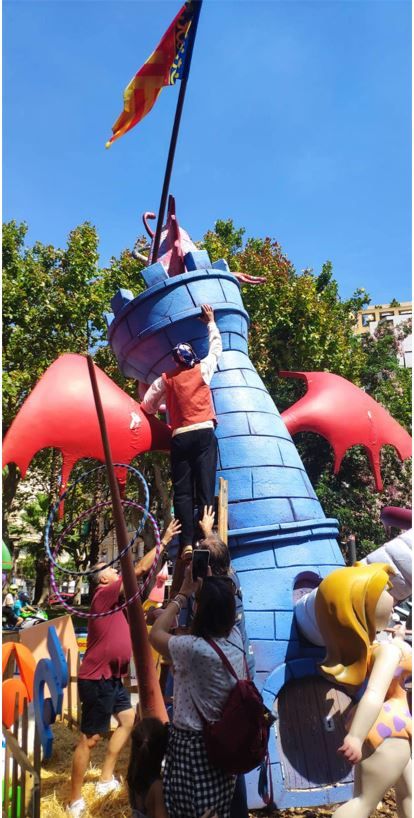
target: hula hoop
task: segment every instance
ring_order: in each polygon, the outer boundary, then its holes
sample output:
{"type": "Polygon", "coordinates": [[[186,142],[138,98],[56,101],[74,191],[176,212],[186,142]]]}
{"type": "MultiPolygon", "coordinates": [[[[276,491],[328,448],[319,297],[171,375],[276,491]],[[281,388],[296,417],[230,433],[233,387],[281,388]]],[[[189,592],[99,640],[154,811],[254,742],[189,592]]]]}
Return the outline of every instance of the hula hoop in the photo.
{"type": "MultiPolygon", "coordinates": [[[[95,569],[82,571],[78,571],[67,569],[59,565],[54,558],[54,554],[51,550],[49,542],[50,538],[50,529],[59,507],[70,491],[74,489],[78,483],[82,481],[91,474],[106,468],[104,464],[81,474],[75,481],[68,486],[66,490],[60,497],[52,507],[45,528],[45,548],[49,559],[52,564],[62,572],[75,576],[87,576],[93,574],[102,569],[95,569]]],[[[126,553],[129,548],[142,531],[149,513],[149,491],[145,480],[141,473],[135,468],[125,464],[115,463],[114,466],[118,467],[122,467],[134,473],[140,480],[144,488],[145,496],[145,507],[141,507],[144,513],[143,519],[137,529],[133,539],[124,550],[116,557],[105,565],[105,568],[110,567],[122,556],[126,553]]],[[[92,512],[88,509],[85,516],[92,512]]]]}
{"type": "MultiPolygon", "coordinates": [[[[52,589],[63,605],[67,610],[79,617],[84,618],[99,618],[107,616],[122,610],[139,597],[141,597],[151,580],[156,569],[161,550],[161,544],[158,526],[155,519],[151,513],[147,511],[147,516],[153,526],[156,543],[156,551],[154,559],[145,581],[139,587],[134,595],[109,611],[97,614],[82,612],[67,603],[62,596],[57,587],[55,575],[55,564],[50,562],[50,576],[52,589]]],[[[88,573],[97,573],[120,559],[121,554],[125,554],[129,549],[136,538],[135,536],[124,550],[109,564],[88,573]]],[[[132,505],[144,510],[142,506],[131,501],[121,501],[126,504],[132,505]]],[[[106,501],[105,505],[111,505],[111,501],[106,501]]]]}
{"type": "Polygon", "coordinates": [[[86,571],[76,571],[64,568],[57,563],[56,558],[64,539],[80,521],[91,514],[99,508],[108,507],[112,505],[110,500],[96,504],[80,514],[60,535],[52,553],[50,546],[50,528],[61,503],[66,497],[77,485],[94,472],[106,469],[106,465],[101,465],[83,473],[75,480],[67,488],[52,507],[47,520],[45,531],[45,548],[50,564],[50,578],[52,589],[65,609],[82,618],[100,618],[121,611],[143,594],[152,578],[157,566],[161,550],[159,529],[156,520],[149,511],[149,492],[147,484],[142,474],[132,466],[115,462],[114,467],[122,467],[133,473],[140,480],[144,490],[145,497],[143,506],[134,501],[126,500],[120,500],[123,506],[139,508],[143,513],[143,517],[133,537],[124,549],[108,563],[104,563],[103,567],[93,569],[86,571]],[[55,569],[64,573],[77,576],[88,576],[110,567],[128,552],[142,531],[147,520],[149,520],[154,530],[156,549],[154,560],[145,580],[134,595],[109,611],[97,614],[81,612],[66,602],[58,589],[55,574],[55,569]]]}

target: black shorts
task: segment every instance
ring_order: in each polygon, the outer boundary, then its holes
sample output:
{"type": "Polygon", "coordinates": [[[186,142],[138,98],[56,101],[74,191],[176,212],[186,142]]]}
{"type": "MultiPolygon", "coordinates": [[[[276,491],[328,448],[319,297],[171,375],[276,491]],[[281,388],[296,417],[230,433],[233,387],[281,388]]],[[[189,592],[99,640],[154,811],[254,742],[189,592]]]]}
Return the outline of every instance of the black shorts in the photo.
{"type": "Polygon", "coordinates": [[[107,733],[110,727],[111,716],[128,709],[132,707],[129,693],[124,687],[121,679],[113,677],[106,679],[102,678],[98,680],[78,679],[78,688],[82,709],[80,731],[88,736],[107,733]]]}

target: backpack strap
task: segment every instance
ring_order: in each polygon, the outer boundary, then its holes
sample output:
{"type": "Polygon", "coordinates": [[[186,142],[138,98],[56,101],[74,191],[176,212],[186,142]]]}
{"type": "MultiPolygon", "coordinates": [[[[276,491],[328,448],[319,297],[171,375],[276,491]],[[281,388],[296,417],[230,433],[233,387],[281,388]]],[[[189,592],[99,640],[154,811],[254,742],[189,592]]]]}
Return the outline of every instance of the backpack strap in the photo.
{"type": "Polygon", "coordinates": [[[211,639],[204,640],[213,648],[220,658],[226,668],[235,679],[239,682],[239,678],[236,673],[234,669],[226,656],[219,646],[211,639]]]}

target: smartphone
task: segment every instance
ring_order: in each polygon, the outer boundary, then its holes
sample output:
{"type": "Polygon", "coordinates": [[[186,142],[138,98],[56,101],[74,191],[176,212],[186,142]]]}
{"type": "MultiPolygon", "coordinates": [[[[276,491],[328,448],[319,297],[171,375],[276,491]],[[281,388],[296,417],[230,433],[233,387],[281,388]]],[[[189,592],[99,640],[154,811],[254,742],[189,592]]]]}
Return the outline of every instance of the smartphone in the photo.
{"type": "Polygon", "coordinates": [[[192,577],[194,582],[199,578],[204,579],[207,575],[208,568],[210,556],[210,551],[207,549],[196,549],[193,551],[192,564],[192,577]]]}

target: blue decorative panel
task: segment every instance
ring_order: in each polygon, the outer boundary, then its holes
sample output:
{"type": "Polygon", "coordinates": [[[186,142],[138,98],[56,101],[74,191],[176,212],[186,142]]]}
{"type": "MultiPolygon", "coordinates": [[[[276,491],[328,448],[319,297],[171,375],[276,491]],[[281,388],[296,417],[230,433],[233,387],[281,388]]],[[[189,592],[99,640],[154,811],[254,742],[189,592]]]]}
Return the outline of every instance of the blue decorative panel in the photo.
{"type": "Polygon", "coordinates": [[[187,271],[193,271],[204,268],[206,269],[211,267],[211,262],[208,253],[204,250],[189,252],[184,256],[184,260],[185,266],[187,271]]]}
{"type": "Polygon", "coordinates": [[[247,517],[252,525],[262,525],[289,522],[294,520],[289,499],[279,498],[268,499],[233,503],[229,503],[229,524],[233,528],[241,528],[247,517]]]}
{"type": "Polygon", "coordinates": [[[307,565],[312,566],[319,565],[320,561],[332,562],[334,557],[330,543],[325,541],[311,541],[304,545],[295,545],[294,549],[289,545],[280,546],[275,549],[275,557],[277,565],[281,567],[292,566],[300,566],[307,565]]]}
{"type": "Polygon", "coordinates": [[[306,519],[319,518],[320,514],[320,505],[318,499],[293,498],[291,502],[293,507],[295,519],[301,520],[306,519]]]}
{"type": "Polygon", "coordinates": [[[244,387],[246,386],[246,382],[242,371],[238,369],[234,369],[221,372],[216,372],[213,378],[213,386],[215,390],[222,388],[241,386],[244,387]]]}
{"type": "Polygon", "coordinates": [[[245,386],[233,389],[231,391],[219,390],[214,394],[216,411],[220,413],[230,412],[236,408],[243,411],[253,411],[258,410],[266,412],[274,411],[274,405],[272,400],[266,391],[245,386]]]}
{"type": "Polygon", "coordinates": [[[254,650],[255,664],[258,671],[269,671],[275,667],[278,664],[283,661],[286,653],[286,642],[273,639],[265,640],[261,639],[256,641],[255,640],[254,650]]]}
{"type": "Polygon", "coordinates": [[[145,267],[140,271],[148,287],[151,287],[156,284],[163,281],[168,280],[168,275],[161,262],[157,262],[149,266],[145,267]]]}
{"type": "Polygon", "coordinates": [[[229,481],[228,492],[229,490],[229,502],[231,503],[242,500],[253,499],[253,495],[252,476],[251,469],[242,467],[240,468],[227,470],[222,468],[221,467],[218,473],[218,477],[222,477],[229,481]]]}
{"type": "Polygon", "coordinates": [[[247,341],[241,335],[234,333],[230,333],[230,339],[229,344],[231,349],[238,350],[243,351],[241,352],[247,351],[247,341]]]}
{"type": "Polygon", "coordinates": [[[291,440],[289,435],[289,438],[284,440],[279,440],[279,447],[282,459],[282,463],[286,466],[300,467],[303,469],[299,455],[294,444],[291,440]]]}
{"type": "Polygon", "coordinates": [[[225,348],[218,364],[218,370],[223,371],[228,369],[249,368],[250,362],[246,354],[226,349],[225,348]]]}
{"type": "Polygon", "coordinates": [[[246,629],[251,639],[274,639],[276,634],[275,633],[274,613],[270,611],[247,611],[245,614],[246,629]]]}
{"type": "Polygon", "coordinates": [[[247,319],[238,312],[228,310],[225,312],[219,312],[216,317],[216,322],[220,332],[234,332],[241,335],[242,333],[246,338],[247,332],[247,319]]]}
{"type": "Polygon", "coordinates": [[[276,638],[279,640],[283,639],[287,641],[291,639],[297,640],[299,636],[294,618],[292,619],[291,611],[276,610],[274,614],[275,622],[275,630],[276,638]]]}
{"type": "Polygon", "coordinates": [[[230,269],[228,264],[226,260],[224,259],[219,259],[212,264],[212,268],[221,270],[225,272],[230,272],[230,269]]]}
{"type": "Polygon", "coordinates": [[[243,412],[233,412],[220,415],[220,421],[216,428],[216,434],[217,438],[227,437],[231,437],[249,434],[249,426],[248,415],[243,412]]]}
{"type": "MultiPolygon", "coordinates": [[[[225,468],[244,466],[247,462],[252,466],[269,465],[273,463],[281,463],[281,461],[278,444],[275,438],[261,436],[253,437],[246,435],[229,439],[224,438],[219,441],[219,445],[222,467],[225,468]]],[[[220,394],[221,390],[214,394],[216,410],[219,414],[220,394]]],[[[240,391],[234,388],[233,392],[240,391]]]]}
{"type": "Polygon", "coordinates": [[[111,306],[115,315],[117,315],[129,302],[133,300],[133,293],[129,290],[120,288],[111,300],[111,306]]]}
{"type": "Polygon", "coordinates": [[[281,466],[267,466],[262,468],[253,468],[252,472],[253,476],[253,494],[255,498],[282,497],[303,497],[306,492],[300,471],[293,469],[288,484],[286,480],[285,468],[281,466]]]}
{"type": "MultiPolygon", "coordinates": [[[[214,307],[222,302],[223,298],[223,293],[222,288],[218,279],[212,279],[209,283],[209,304],[214,307]]],[[[188,290],[195,305],[203,303],[203,294],[205,294],[205,284],[203,280],[199,280],[188,285],[188,290]]]]}

